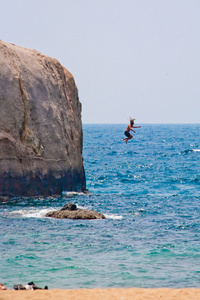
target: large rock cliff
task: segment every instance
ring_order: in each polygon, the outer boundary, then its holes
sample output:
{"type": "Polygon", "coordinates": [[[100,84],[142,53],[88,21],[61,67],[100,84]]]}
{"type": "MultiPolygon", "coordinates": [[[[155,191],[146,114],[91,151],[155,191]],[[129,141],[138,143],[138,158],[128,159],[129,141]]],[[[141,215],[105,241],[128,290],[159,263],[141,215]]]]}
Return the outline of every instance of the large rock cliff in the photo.
{"type": "Polygon", "coordinates": [[[63,190],[74,191],[84,191],[86,186],[82,155],[82,137],[81,104],[78,97],[78,91],[73,77],[57,60],[46,56],[34,50],[27,49],[0,41],[0,196],[29,196],[61,194],[63,190]]]}

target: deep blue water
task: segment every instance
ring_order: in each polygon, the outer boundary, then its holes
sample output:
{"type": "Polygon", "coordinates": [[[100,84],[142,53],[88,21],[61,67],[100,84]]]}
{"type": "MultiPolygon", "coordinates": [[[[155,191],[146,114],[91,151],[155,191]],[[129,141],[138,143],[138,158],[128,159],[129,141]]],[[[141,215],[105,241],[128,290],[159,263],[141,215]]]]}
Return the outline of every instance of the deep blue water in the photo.
{"type": "Polygon", "coordinates": [[[121,142],[126,125],[83,125],[84,139],[83,156],[88,188],[92,195],[72,195],[64,194],[61,198],[37,199],[20,199],[7,203],[0,204],[0,281],[5,283],[9,288],[18,283],[26,284],[30,281],[34,281],[39,286],[47,285],[51,288],[135,287],[200,287],[200,182],[200,125],[152,125],[144,124],[134,135],[133,140],[127,143],[121,142]],[[72,202],[81,207],[97,210],[106,215],[107,219],[86,221],[76,220],[61,220],[45,218],[44,214],[53,209],[60,209],[67,202],[72,202]]]}

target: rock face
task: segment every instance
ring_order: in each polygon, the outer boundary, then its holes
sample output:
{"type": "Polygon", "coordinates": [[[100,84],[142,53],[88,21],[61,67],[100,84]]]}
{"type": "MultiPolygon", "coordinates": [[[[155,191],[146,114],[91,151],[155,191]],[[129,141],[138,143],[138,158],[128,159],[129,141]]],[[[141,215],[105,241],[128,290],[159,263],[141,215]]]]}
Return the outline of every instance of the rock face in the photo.
{"type": "Polygon", "coordinates": [[[90,210],[82,209],[77,209],[76,205],[71,203],[67,203],[61,210],[53,211],[50,212],[46,214],[46,217],[50,217],[55,218],[62,219],[66,218],[71,219],[88,219],[86,220],[95,219],[106,219],[104,215],[98,212],[90,210]]]}
{"type": "Polygon", "coordinates": [[[82,137],[81,104],[78,97],[78,91],[73,77],[57,60],[46,56],[34,50],[27,49],[0,41],[0,196],[29,196],[61,194],[63,190],[74,191],[84,191],[86,187],[82,155],[82,137]]]}

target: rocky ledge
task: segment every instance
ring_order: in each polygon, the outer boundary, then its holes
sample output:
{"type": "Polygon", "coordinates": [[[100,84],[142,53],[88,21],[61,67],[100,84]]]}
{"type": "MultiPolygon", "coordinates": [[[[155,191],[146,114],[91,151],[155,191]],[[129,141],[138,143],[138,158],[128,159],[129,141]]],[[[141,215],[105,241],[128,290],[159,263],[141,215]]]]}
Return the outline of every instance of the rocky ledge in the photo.
{"type": "Polygon", "coordinates": [[[0,41],[0,103],[1,107],[0,112],[0,199],[21,196],[44,196],[59,195],[64,191],[74,191],[83,192],[86,187],[85,173],[84,171],[82,153],[82,140],[83,142],[81,115],[81,105],[78,95],[78,91],[72,74],[55,59],[42,54],[34,50],[27,49],[0,41]]]}
{"type": "Polygon", "coordinates": [[[76,205],[71,203],[67,203],[62,209],[55,211],[51,211],[44,216],[49,217],[61,219],[67,218],[70,219],[83,219],[87,220],[96,219],[106,219],[106,217],[102,214],[96,211],[89,210],[83,209],[78,209],[76,205]]]}

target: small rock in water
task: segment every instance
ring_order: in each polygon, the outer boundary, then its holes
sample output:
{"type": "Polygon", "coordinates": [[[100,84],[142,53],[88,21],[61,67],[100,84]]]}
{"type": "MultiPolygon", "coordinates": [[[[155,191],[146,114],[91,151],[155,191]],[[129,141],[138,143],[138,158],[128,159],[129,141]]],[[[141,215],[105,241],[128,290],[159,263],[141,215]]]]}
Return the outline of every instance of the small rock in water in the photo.
{"type": "Polygon", "coordinates": [[[87,220],[96,219],[106,219],[106,217],[102,214],[96,211],[89,210],[83,209],[77,209],[76,205],[71,203],[67,203],[61,210],[53,211],[49,212],[44,216],[49,217],[61,219],[67,218],[70,219],[83,219],[87,220]]]}

